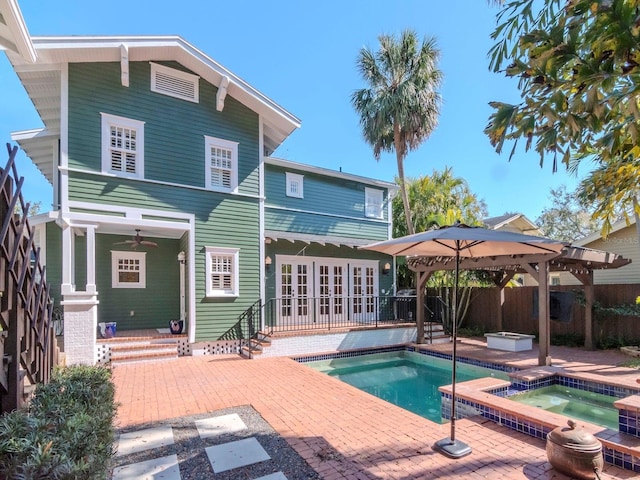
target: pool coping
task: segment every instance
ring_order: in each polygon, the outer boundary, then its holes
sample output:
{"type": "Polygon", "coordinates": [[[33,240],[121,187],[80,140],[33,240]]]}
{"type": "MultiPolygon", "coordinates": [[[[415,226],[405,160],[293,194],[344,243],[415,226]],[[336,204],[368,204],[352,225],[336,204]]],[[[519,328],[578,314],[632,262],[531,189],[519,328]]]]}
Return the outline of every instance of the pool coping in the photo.
{"type": "MultiPolygon", "coordinates": [[[[490,377],[480,379],[456,383],[456,407],[461,416],[479,415],[498,424],[545,441],[549,432],[558,427],[566,427],[569,417],[515,402],[506,398],[512,382],[490,377]]],[[[517,382],[528,381],[537,386],[544,382],[555,382],[549,384],[563,384],[561,379],[567,379],[568,386],[593,384],[596,392],[598,388],[605,392],[619,392],[631,389],[610,383],[582,379],[579,374],[567,371],[561,367],[542,367],[522,369],[512,365],[495,363],[457,356],[458,362],[507,372],[517,382]]],[[[603,445],[604,462],[629,470],[640,473],[640,437],[624,432],[619,432],[585,422],[579,422],[579,426],[596,437],[603,445]]],[[[430,351],[427,345],[409,343],[398,345],[305,355],[295,355],[290,358],[300,363],[323,360],[354,357],[368,354],[398,351],[407,351],[450,360],[452,354],[430,351]]],[[[439,388],[445,404],[449,402],[449,413],[452,393],[451,384],[439,388]]],[[[630,411],[638,421],[640,410],[640,396],[637,402],[621,398],[617,402],[628,402],[639,408],[630,411]]],[[[447,407],[443,406],[443,416],[446,418],[447,407]]],[[[639,389],[631,395],[640,393],[639,389]]]]}

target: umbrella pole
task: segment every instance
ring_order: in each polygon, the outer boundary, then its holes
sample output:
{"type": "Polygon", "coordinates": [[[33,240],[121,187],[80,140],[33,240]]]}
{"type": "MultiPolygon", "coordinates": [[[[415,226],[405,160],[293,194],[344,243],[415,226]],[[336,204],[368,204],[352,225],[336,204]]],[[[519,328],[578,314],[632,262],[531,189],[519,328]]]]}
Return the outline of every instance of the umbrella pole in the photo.
{"type": "Polygon", "coordinates": [[[437,441],[432,448],[440,453],[451,458],[457,459],[466,456],[472,452],[471,447],[455,438],[456,406],[456,372],[457,350],[457,307],[458,295],[459,273],[459,264],[460,260],[459,255],[460,246],[458,241],[456,241],[456,258],[454,284],[452,314],[452,334],[453,340],[452,363],[452,386],[451,409],[451,418],[450,422],[451,426],[450,437],[437,441]]]}

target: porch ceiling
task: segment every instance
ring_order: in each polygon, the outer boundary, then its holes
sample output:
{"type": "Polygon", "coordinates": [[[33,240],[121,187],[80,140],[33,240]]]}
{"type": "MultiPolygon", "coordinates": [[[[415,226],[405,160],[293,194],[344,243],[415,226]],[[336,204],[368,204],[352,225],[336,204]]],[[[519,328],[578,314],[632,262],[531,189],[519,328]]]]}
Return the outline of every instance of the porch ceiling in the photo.
{"type": "Polygon", "coordinates": [[[325,245],[328,244],[338,246],[344,246],[352,248],[369,244],[372,242],[366,239],[352,238],[331,236],[288,232],[282,232],[265,230],[265,238],[267,242],[274,241],[287,241],[292,243],[297,241],[309,244],[312,243],[317,243],[321,245],[325,245]]]}

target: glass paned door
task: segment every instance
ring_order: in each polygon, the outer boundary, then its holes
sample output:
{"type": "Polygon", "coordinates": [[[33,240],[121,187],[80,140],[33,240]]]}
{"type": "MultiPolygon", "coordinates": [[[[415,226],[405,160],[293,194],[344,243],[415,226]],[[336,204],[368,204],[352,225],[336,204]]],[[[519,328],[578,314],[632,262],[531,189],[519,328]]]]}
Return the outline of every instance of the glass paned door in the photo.
{"type": "Polygon", "coordinates": [[[362,264],[352,264],[350,270],[350,284],[351,290],[350,294],[351,300],[351,318],[356,321],[375,321],[378,314],[377,309],[378,285],[378,270],[377,266],[362,264]]]}
{"type": "Polygon", "coordinates": [[[344,277],[343,277],[345,268],[342,264],[338,264],[322,261],[316,262],[316,283],[315,295],[318,304],[317,309],[317,317],[320,322],[327,323],[342,322],[346,319],[344,277]]]}
{"type": "Polygon", "coordinates": [[[280,264],[280,271],[278,288],[279,296],[279,314],[278,323],[290,325],[300,324],[309,322],[309,302],[310,282],[311,262],[301,261],[286,261],[280,264]]]}

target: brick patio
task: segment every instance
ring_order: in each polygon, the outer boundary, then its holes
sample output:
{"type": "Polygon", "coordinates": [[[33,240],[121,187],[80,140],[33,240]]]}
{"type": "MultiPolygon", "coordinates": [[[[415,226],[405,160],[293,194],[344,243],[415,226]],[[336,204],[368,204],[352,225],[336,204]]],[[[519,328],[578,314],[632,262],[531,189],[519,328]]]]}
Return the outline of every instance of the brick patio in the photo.
{"type": "MultiPolygon", "coordinates": [[[[473,454],[458,460],[452,460],[432,451],[431,445],[438,440],[449,436],[449,424],[440,425],[390,404],[287,358],[244,360],[234,356],[202,356],[152,363],[124,365],[114,368],[116,399],[120,403],[117,427],[149,424],[166,419],[249,404],[317,471],[326,479],[387,479],[446,478],[535,479],[564,479],[568,478],[554,471],[547,461],[544,442],[478,417],[457,421],[457,437],[473,447],[473,454]]],[[[631,386],[639,376],[639,372],[614,366],[626,357],[618,352],[598,352],[552,347],[553,363],[598,378],[615,376],[631,386]]],[[[466,341],[459,346],[459,355],[487,357],[496,360],[534,366],[538,351],[512,353],[486,350],[481,342],[466,341]]],[[[606,465],[603,478],[636,478],[637,474],[606,465]]],[[[450,344],[432,347],[441,351],[452,348],[450,344]]]]}

